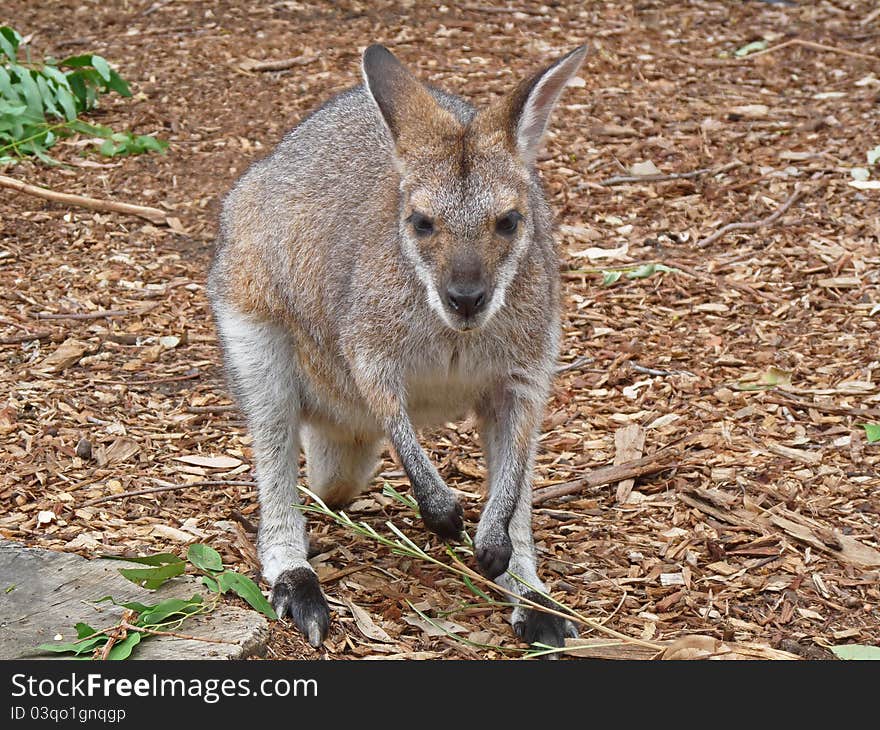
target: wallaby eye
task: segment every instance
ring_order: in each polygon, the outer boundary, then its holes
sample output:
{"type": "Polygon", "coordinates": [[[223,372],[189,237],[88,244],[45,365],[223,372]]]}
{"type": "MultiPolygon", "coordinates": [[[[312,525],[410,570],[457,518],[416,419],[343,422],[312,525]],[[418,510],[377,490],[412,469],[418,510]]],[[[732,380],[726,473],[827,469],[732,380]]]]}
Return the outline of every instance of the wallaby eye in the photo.
{"type": "Polygon", "coordinates": [[[432,219],[418,212],[415,212],[408,218],[414,230],[415,234],[419,237],[426,237],[432,235],[434,232],[434,223],[432,219]]]}
{"type": "Polygon", "coordinates": [[[496,232],[501,235],[506,236],[511,236],[516,232],[519,224],[523,217],[517,210],[511,210],[504,214],[496,220],[496,232]]]}

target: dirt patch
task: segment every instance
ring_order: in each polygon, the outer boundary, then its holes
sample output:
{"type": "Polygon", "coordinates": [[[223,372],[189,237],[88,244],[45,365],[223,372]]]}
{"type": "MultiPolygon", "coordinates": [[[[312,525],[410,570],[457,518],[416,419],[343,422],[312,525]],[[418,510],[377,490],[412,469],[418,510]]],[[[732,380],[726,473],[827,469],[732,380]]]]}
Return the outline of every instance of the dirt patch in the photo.
{"type": "MultiPolygon", "coordinates": [[[[626,502],[618,504],[616,483],[538,505],[534,522],[546,582],[560,600],[630,635],[664,641],[692,631],[722,639],[790,647],[876,641],[880,620],[879,566],[852,560],[853,550],[880,548],[879,446],[866,443],[862,423],[880,423],[877,340],[880,295],[878,191],[856,189],[851,172],[880,141],[880,22],[869,0],[789,7],[758,2],[524,3],[437,8],[417,3],[57,2],[50,8],[11,0],[5,18],[47,55],[94,51],[111,60],[133,87],[134,99],[106,99],[97,121],[169,140],[170,152],[115,161],[81,157],[73,139],[52,149],[66,167],[20,165],[5,173],[58,190],[161,207],[182,221],[182,233],[2,192],[0,201],[0,339],[36,333],[40,340],[0,347],[0,439],[0,535],[26,544],[84,554],[179,550],[188,537],[209,542],[239,569],[256,570],[251,528],[257,519],[249,437],[227,394],[204,288],[220,197],[250,162],[268,151],[297,120],[334,92],[359,81],[359,52],[371,42],[385,42],[424,79],[482,101],[584,40],[594,49],[555,117],[541,169],[559,219],[566,303],[562,364],[538,457],[536,488],[571,481],[615,458],[615,432],[631,423],[645,428],[645,455],[700,434],[666,469],[637,479],[626,502]],[[772,226],[729,233],[706,248],[697,243],[727,223],[766,219],[799,185],[803,197],[772,226]],[[704,172],[668,181],[604,185],[649,160],[662,174],[704,172]],[[82,357],[57,373],[42,369],[43,360],[69,339],[86,344],[82,357]],[[291,58],[314,59],[275,73],[246,72],[240,60],[291,58]],[[188,465],[173,458],[195,453],[234,457],[241,465],[216,469],[188,465]],[[122,309],[130,315],[82,320],[40,319],[37,315],[122,309]],[[124,492],[186,482],[202,485],[123,498],[124,492]],[[763,39],[772,52],[737,59],[735,50],[763,39]],[[794,44],[772,50],[792,38],[821,43],[839,51],[794,44]],[[90,441],[92,459],[76,456],[81,438],[90,441]]],[[[340,658],[387,653],[461,658],[496,656],[413,626],[407,599],[457,623],[464,638],[516,647],[503,614],[476,606],[465,586],[431,566],[409,562],[315,519],[316,564],[336,613],[323,655],[340,658]],[[393,641],[384,644],[364,637],[346,601],[362,607],[393,641]]],[[[447,482],[463,491],[470,528],[478,518],[481,460],[471,423],[427,434],[424,442],[447,482]]],[[[359,516],[380,530],[387,519],[440,550],[404,507],[373,492],[356,505],[359,516]]],[[[271,630],[269,657],[315,656],[298,634],[277,623],[271,630]]],[[[398,467],[386,457],[383,479],[404,490],[398,467]]]]}

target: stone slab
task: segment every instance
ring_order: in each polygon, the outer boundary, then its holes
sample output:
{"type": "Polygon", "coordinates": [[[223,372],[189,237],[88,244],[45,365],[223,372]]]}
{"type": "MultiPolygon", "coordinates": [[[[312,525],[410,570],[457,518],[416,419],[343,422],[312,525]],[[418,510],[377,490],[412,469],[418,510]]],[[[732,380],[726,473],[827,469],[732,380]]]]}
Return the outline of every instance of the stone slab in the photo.
{"type": "MultiPolygon", "coordinates": [[[[181,576],[170,581],[154,592],[141,588],[119,575],[119,568],[144,566],[115,560],[83,558],[77,555],[26,547],[8,540],[0,540],[0,659],[53,658],[57,656],[35,650],[38,644],[53,642],[55,636],[61,634],[65,643],[76,639],[74,624],[84,622],[98,629],[110,626],[118,620],[124,610],[107,602],[98,604],[92,602],[111,594],[117,602],[155,603],[166,598],[189,598],[195,593],[206,594],[207,590],[195,577],[181,576]]],[[[258,612],[222,603],[213,612],[188,619],[179,629],[180,633],[206,638],[221,639],[232,643],[214,643],[155,636],[140,644],[130,659],[239,659],[263,654],[269,629],[266,618],[258,612]]]]}

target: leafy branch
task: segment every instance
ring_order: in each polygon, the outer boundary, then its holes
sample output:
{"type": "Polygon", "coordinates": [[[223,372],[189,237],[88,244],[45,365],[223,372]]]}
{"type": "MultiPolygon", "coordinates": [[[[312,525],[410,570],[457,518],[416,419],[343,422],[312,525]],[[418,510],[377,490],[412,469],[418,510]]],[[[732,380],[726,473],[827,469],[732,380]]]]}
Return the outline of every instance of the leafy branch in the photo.
{"type": "MultiPolygon", "coordinates": [[[[450,562],[441,560],[419,547],[391,521],[386,521],[385,525],[394,537],[383,535],[365,521],[355,522],[343,511],[334,511],[315,494],[305,487],[298,486],[299,490],[311,498],[312,502],[295,506],[302,511],[322,515],[331,519],[339,525],[352,532],[389,548],[393,554],[404,556],[430,563],[461,579],[468,589],[489,603],[496,603],[488,594],[478,589],[476,583],[490,588],[534,609],[570,620],[623,642],[635,644],[659,651],[663,646],[631,637],[605,626],[603,622],[592,619],[569,607],[529,583],[520,576],[508,570],[507,575],[523,586],[547,599],[554,607],[549,607],[520,595],[487,578],[471,568],[464,562],[458,552],[473,556],[473,542],[465,532],[465,545],[454,549],[447,545],[444,551],[450,562]]],[[[383,489],[384,494],[417,511],[417,505],[412,499],[397,492],[387,483],[383,489]]],[[[454,638],[468,644],[474,644],[456,636],[437,623],[417,611],[422,618],[454,638]]],[[[553,647],[538,647],[538,651],[527,651],[526,655],[550,653],[545,650],[553,647]]],[[[490,648],[505,650],[502,646],[490,648]]]]}
{"type": "Polygon", "coordinates": [[[234,643],[223,640],[198,637],[176,632],[183,623],[194,616],[211,613],[219,605],[222,595],[230,591],[236,593],[255,609],[271,619],[277,619],[275,612],[258,587],[250,578],[223,567],[221,556],[215,549],[203,544],[194,544],[189,547],[186,561],[171,553],[162,553],[140,558],[105,556],[109,559],[120,560],[147,566],[142,568],[123,568],[118,571],[128,580],[148,590],[158,589],[168,581],[185,573],[188,563],[202,575],[201,581],[210,591],[207,601],[201,594],[194,594],[190,599],[169,598],[154,604],[135,602],[118,603],[111,595],[101,598],[96,603],[108,602],[125,609],[121,619],[114,625],[98,630],[84,623],[76,623],[77,641],[63,643],[42,643],[38,648],[47,652],[72,654],[76,658],[110,660],[125,660],[145,637],[163,636],[214,643],[234,643]]]}
{"type": "Polygon", "coordinates": [[[91,54],[71,56],[59,61],[48,57],[41,63],[19,60],[23,39],[12,27],[0,27],[0,166],[31,154],[49,165],[57,162],[45,153],[62,136],[79,133],[98,138],[98,150],[104,157],[137,154],[149,151],[164,152],[168,144],[152,136],[113,131],[109,127],[84,123],[79,116],[96,108],[100,94],[115,92],[124,97],[132,96],[128,85],[102,56],[91,54]]]}

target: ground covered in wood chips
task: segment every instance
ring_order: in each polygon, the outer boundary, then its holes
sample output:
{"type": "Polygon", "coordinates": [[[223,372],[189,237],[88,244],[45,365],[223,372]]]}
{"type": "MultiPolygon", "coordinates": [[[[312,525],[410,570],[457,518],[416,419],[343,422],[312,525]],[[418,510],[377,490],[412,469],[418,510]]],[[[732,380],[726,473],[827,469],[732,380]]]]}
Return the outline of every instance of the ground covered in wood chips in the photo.
{"type": "MultiPolygon", "coordinates": [[[[0,200],[0,537],[85,556],[180,551],[191,541],[209,542],[232,565],[258,575],[253,528],[258,521],[249,436],[228,395],[204,289],[220,198],[237,176],[321,100],[359,80],[359,54],[368,43],[383,42],[425,79],[481,102],[583,41],[594,50],[557,111],[540,167],[558,217],[566,304],[559,376],[545,422],[534,485],[539,489],[581,479],[614,461],[648,464],[634,484],[585,482],[575,494],[540,500],[533,517],[544,579],[558,600],[629,636],[659,642],[694,633],[822,657],[834,643],[877,643],[880,636],[880,444],[868,444],[863,424],[880,423],[880,204],[880,191],[854,180],[880,174],[865,158],[880,141],[880,17],[872,0],[835,0],[784,5],[735,1],[466,4],[170,1],[6,0],[3,20],[32,38],[34,54],[101,53],[131,82],[134,99],[106,98],[92,120],[169,140],[169,153],[113,160],[84,155],[76,137],[51,150],[64,166],[21,163],[2,172],[59,191],[155,206],[168,211],[172,227],[52,204],[3,189],[0,200]],[[731,230],[703,247],[702,241],[728,223],[764,220],[798,192],[789,210],[765,226],[731,230]],[[294,58],[298,63],[278,72],[249,71],[247,61],[294,58]],[[672,179],[611,180],[635,174],[689,174],[672,179]],[[754,52],[738,58],[736,51],[755,41],[754,52]],[[190,487],[130,494],[190,482],[190,487]]],[[[508,652],[463,644],[417,616],[409,602],[472,644],[519,648],[502,612],[482,605],[459,579],[430,564],[402,558],[320,517],[311,521],[315,565],[334,610],[330,639],[315,653],[289,625],[275,623],[267,656],[280,658],[394,656],[495,659],[508,652]]],[[[478,519],[483,465],[472,422],[424,434],[423,442],[448,483],[459,491],[471,531],[478,519]]],[[[349,512],[384,533],[388,519],[439,557],[443,549],[406,507],[381,493],[382,482],[407,490],[400,468],[386,452],[380,478],[349,512]]]]}

